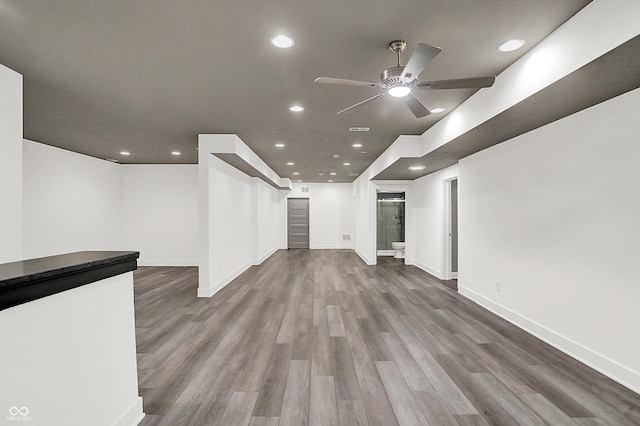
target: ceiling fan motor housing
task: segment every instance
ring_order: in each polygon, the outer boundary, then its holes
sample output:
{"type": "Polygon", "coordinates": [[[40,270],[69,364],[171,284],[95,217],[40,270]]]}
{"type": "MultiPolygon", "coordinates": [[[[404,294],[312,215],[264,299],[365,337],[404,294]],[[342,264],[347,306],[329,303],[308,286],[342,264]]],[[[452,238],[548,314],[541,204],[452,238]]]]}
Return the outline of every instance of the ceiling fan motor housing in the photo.
{"type": "MultiPolygon", "coordinates": [[[[398,66],[386,69],[380,74],[380,83],[384,85],[386,88],[390,88],[400,84],[405,84],[406,82],[401,79],[402,72],[405,67],[403,66],[398,66]]],[[[412,85],[406,84],[410,86],[412,85]]]]}

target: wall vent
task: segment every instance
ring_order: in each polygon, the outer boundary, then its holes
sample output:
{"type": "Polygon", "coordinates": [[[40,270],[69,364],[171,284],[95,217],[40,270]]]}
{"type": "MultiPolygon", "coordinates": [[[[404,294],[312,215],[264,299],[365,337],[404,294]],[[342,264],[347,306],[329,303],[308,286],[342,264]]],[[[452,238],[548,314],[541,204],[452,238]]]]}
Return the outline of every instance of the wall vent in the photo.
{"type": "Polygon", "coordinates": [[[309,193],[309,187],[301,187],[301,192],[304,193],[309,193]]]}

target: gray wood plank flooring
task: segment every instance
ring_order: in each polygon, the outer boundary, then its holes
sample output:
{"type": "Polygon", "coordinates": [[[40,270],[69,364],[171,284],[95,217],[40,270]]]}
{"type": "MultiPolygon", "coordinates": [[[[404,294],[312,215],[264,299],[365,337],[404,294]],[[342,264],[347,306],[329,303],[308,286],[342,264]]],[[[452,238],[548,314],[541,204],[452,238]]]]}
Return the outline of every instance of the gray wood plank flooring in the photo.
{"type": "Polygon", "coordinates": [[[366,266],[353,252],[345,250],[280,250],[261,265],[255,265],[211,298],[196,298],[198,272],[196,267],[140,267],[134,274],[139,389],[147,415],[140,425],[338,425],[342,426],[373,425],[640,425],[640,396],[542,342],[463,297],[448,285],[421,271],[392,258],[380,258],[378,266],[366,266]]]}

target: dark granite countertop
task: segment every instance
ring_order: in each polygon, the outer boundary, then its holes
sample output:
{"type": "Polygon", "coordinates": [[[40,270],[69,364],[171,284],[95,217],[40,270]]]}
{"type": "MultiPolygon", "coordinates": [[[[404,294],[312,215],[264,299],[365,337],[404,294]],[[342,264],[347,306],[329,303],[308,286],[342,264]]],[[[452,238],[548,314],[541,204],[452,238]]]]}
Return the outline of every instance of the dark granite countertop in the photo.
{"type": "Polygon", "coordinates": [[[0,310],[14,306],[87,284],[136,269],[139,252],[131,251],[85,251],[79,252],[0,264],[0,310]]]}

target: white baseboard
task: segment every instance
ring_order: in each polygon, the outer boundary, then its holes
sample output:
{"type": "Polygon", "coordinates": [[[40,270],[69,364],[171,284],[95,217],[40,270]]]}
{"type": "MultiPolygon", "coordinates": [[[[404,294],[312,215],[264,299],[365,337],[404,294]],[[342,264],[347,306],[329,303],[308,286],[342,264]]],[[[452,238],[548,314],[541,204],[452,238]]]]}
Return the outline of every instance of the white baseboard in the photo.
{"type": "Polygon", "coordinates": [[[412,260],[410,264],[411,264],[417,267],[441,280],[445,280],[442,276],[440,271],[435,269],[431,267],[430,266],[418,261],[412,260]]]}
{"type": "Polygon", "coordinates": [[[621,364],[576,342],[571,339],[545,327],[532,320],[521,315],[465,287],[459,287],[459,293],[471,300],[543,341],[583,363],[635,392],[640,394],[640,374],[621,364]]]}
{"type": "Polygon", "coordinates": [[[145,416],[145,414],[143,411],[143,402],[142,397],[137,397],[133,404],[126,411],[115,423],[116,426],[134,426],[139,424],[145,416]]]}
{"type": "Polygon", "coordinates": [[[252,263],[248,263],[229,274],[225,277],[223,279],[219,280],[209,287],[199,287],[197,295],[199,297],[211,297],[240,275],[250,267],[252,266],[252,263]]]}
{"type": "Polygon", "coordinates": [[[210,287],[198,287],[197,297],[211,297],[252,266],[261,264],[263,262],[278,251],[280,249],[276,248],[264,255],[258,259],[253,263],[248,263],[239,268],[222,279],[216,282],[210,287]]]}
{"type": "Polygon", "coordinates": [[[253,265],[259,265],[274,254],[280,249],[276,248],[263,255],[254,261],[253,265]]]}
{"type": "Polygon", "coordinates": [[[220,289],[208,288],[203,288],[199,287],[197,291],[197,297],[202,297],[204,298],[211,297],[220,289]]]}
{"type": "Polygon", "coordinates": [[[374,260],[370,260],[359,251],[356,249],[354,249],[355,253],[368,265],[373,266],[377,264],[377,262],[374,258],[374,260]]]}

